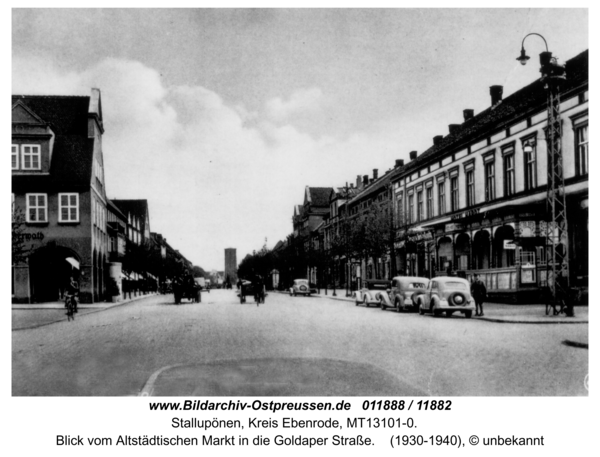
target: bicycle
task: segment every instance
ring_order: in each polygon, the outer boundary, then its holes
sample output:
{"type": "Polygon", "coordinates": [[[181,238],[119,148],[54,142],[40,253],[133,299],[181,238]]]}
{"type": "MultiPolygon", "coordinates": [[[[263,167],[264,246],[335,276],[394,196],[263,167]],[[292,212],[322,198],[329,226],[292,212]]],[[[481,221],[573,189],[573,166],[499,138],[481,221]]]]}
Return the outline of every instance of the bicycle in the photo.
{"type": "Polygon", "coordinates": [[[66,314],[68,318],[68,322],[75,319],[74,314],[77,313],[77,303],[74,295],[67,295],[65,298],[65,306],[67,310],[66,314]]]}

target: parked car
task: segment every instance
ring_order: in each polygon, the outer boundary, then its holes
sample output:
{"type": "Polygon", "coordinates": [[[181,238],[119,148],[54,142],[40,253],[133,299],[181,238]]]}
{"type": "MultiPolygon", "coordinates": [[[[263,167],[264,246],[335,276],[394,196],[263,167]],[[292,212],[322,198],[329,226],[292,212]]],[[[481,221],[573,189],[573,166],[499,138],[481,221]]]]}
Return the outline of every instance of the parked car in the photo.
{"type": "Polygon", "coordinates": [[[303,295],[310,296],[313,291],[310,286],[308,279],[297,279],[293,281],[293,285],[289,290],[290,296],[303,295]]]}
{"type": "Polygon", "coordinates": [[[382,296],[380,305],[382,310],[392,308],[399,312],[403,310],[412,311],[416,312],[418,310],[416,302],[416,297],[425,292],[429,279],[421,277],[400,276],[392,278],[391,286],[388,292],[388,296],[382,296]]]}
{"type": "Polygon", "coordinates": [[[391,282],[388,280],[366,280],[364,283],[364,287],[354,293],[355,297],[355,305],[357,306],[361,303],[368,307],[373,304],[380,306],[382,300],[389,300],[388,292],[390,287],[391,282]]]}
{"type": "Polygon", "coordinates": [[[419,314],[423,314],[429,312],[436,316],[440,315],[444,311],[449,318],[454,312],[461,312],[469,319],[475,309],[475,303],[470,293],[470,283],[465,279],[458,277],[437,277],[430,280],[424,293],[417,296],[419,314]]]}

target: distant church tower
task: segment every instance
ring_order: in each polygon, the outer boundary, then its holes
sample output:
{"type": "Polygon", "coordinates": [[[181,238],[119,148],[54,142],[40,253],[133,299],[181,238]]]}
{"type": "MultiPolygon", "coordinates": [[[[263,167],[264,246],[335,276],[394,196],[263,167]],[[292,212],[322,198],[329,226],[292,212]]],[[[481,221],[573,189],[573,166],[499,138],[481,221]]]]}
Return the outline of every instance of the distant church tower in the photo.
{"type": "Polygon", "coordinates": [[[237,263],[236,248],[225,248],[225,264],[224,279],[226,282],[228,277],[233,286],[237,281],[237,263]]]}

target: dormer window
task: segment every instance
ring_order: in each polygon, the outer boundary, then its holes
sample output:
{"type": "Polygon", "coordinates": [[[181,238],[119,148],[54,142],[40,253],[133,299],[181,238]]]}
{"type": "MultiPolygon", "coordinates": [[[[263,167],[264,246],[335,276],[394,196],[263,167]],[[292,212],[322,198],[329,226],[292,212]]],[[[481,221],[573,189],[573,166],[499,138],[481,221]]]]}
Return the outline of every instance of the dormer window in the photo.
{"type": "Polygon", "coordinates": [[[39,145],[21,145],[22,155],[22,160],[21,162],[23,170],[41,170],[41,151],[39,145]]]}

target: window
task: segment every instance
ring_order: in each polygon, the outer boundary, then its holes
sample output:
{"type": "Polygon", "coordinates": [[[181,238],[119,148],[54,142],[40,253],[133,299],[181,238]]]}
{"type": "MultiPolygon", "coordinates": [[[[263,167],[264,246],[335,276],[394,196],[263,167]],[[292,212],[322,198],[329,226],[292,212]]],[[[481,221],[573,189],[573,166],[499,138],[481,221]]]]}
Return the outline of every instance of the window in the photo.
{"type": "Polygon", "coordinates": [[[485,201],[491,201],[495,199],[495,167],[493,161],[489,161],[485,163],[485,201]]]}
{"type": "Polygon", "coordinates": [[[466,188],[467,206],[475,206],[475,194],[474,175],[474,171],[472,168],[471,170],[467,170],[465,175],[466,177],[466,188]]]}
{"type": "Polygon", "coordinates": [[[422,190],[417,193],[417,221],[419,222],[424,220],[424,209],[423,194],[422,190]]]}
{"type": "Polygon", "coordinates": [[[22,145],[22,169],[27,170],[38,170],[41,168],[40,151],[40,147],[36,145],[22,145]]]}
{"type": "Polygon", "coordinates": [[[19,158],[18,145],[12,145],[11,148],[11,166],[12,170],[18,170],[19,168],[19,158]]]}
{"type": "Polygon", "coordinates": [[[533,189],[537,187],[537,181],[536,162],[537,150],[535,141],[532,138],[523,142],[524,159],[525,167],[525,190],[529,190],[533,189]]]}
{"type": "Polygon", "coordinates": [[[428,187],[426,190],[426,203],[427,207],[426,212],[427,210],[427,218],[430,219],[433,217],[433,187],[428,187]]]}
{"type": "Polygon", "coordinates": [[[47,194],[26,194],[26,222],[47,222],[47,194]]]}
{"type": "Polygon", "coordinates": [[[450,181],[451,193],[451,211],[453,212],[458,210],[459,208],[459,197],[458,180],[458,176],[453,176],[455,177],[451,177],[450,181]]]}
{"type": "Polygon", "coordinates": [[[515,177],[514,146],[511,145],[507,148],[503,150],[504,172],[504,196],[509,196],[515,194],[515,177]]]}
{"type": "Polygon", "coordinates": [[[79,222],[79,216],[78,193],[59,193],[59,222],[79,222]]]}
{"type": "Polygon", "coordinates": [[[404,224],[404,220],[403,215],[404,217],[403,205],[403,201],[402,194],[399,194],[397,198],[397,218],[399,226],[404,224]]]}
{"type": "Polygon", "coordinates": [[[575,130],[576,144],[576,167],[577,175],[588,175],[588,124],[577,127],[575,130]]]}
{"type": "Polygon", "coordinates": [[[444,181],[442,181],[438,183],[438,199],[439,215],[442,215],[446,213],[445,185],[444,181]]]}
{"type": "Polygon", "coordinates": [[[414,195],[409,195],[408,199],[409,199],[408,211],[407,218],[407,223],[410,224],[413,222],[414,206],[414,195]]]}

